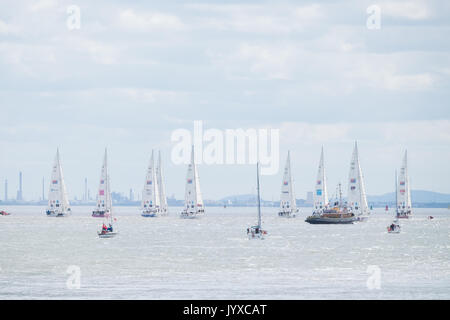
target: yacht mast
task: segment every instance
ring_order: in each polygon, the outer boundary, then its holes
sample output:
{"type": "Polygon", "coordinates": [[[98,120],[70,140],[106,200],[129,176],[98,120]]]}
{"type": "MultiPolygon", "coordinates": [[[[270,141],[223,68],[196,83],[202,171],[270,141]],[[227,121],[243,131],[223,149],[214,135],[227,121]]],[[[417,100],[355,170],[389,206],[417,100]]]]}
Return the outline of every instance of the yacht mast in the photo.
{"type": "Polygon", "coordinates": [[[258,211],[258,227],[261,228],[261,216],[260,199],[260,190],[259,173],[259,162],[257,162],[257,193],[258,211]]]}

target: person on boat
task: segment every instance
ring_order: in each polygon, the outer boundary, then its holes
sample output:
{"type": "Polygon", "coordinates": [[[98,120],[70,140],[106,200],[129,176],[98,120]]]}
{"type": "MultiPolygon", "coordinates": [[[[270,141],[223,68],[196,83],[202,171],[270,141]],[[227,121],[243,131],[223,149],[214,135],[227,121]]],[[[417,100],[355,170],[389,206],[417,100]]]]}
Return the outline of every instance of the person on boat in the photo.
{"type": "Polygon", "coordinates": [[[109,228],[107,230],[108,232],[112,232],[113,230],[112,226],[113,225],[109,224],[109,228]]]}

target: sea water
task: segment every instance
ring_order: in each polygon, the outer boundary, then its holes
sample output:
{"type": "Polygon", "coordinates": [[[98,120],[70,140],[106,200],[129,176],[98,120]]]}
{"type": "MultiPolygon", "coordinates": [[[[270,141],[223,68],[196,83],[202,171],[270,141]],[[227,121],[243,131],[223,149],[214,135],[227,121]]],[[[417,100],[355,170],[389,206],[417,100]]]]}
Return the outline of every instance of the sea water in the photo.
{"type": "Polygon", "coordinates": [[[110,239],[100,239],[97,234],[103,219],[90,217],[91,207],[74,206],[72,216],[65,218],[45,217],[45,207],[13,206],[5,208],[13,215],[0,217],[0,299],[450,299],[450,209],[415,209],[412,219],[400,221],[402,229],[400,234],[388,234],[386,228],[392,221],[392,212],[387,213],[382,209],[375,209],[367,222],[350,225],[311,225],[303,221],[312,209],[302,208],[295,219],[278,218],[276,208],[263,208],[263,227],[269,232],[265,240],[247,240],[246,228],[256,223],[256,208],[220,207],[207,207],[205,216],[199,219],[179,219],[180,208],[171,207],[169,216],[157,218],[142,218],[137,207],[114,207],[118,236],[110,239]],[[430,215],[434,216],[433,220],[426,219],[430,215]]]}

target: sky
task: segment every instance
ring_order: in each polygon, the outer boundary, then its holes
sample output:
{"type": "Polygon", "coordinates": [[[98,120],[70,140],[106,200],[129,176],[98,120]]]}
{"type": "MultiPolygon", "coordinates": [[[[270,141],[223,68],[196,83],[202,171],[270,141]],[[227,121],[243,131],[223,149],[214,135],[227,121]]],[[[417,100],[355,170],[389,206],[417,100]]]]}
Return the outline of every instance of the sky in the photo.
{"type": "MultiPolygon", "coordinates": [[[[148,1],[14,0],[0,6],[0,198],[3,199],[5,178],[9,183],[9,196],[14,198],[18,185],[18,172],[23,171],[25,200],[40,199],[43,176],[46,194],[56,147],[60,150],[65,179],[70,198],[83,197],[85,176],[92,195],[96,192],[104,149],[108,148],[112,190],[128,195],[130,187],[137,193],[141,192],[151,149],[162,151],[167,193],[181,200],[184,196],[186,165],[173,163],[171,154],[174,144],[170,137],[176,129],[193,130],[195,120],[201,120],[205,129],[279,129],[279,172],[261,177],[262,197],[268,200],[279,198],[283,167],[288,149],[291,153],[293,176],[297,198],[303,198],[314,188],[321,147],[324,147],[328,186],[332,195],[338,182],[346,183],[354,141],[358,141],[359,152],[367,193],[373,195],[392,192],[394,188],[394,171],[400,167],[404,151],[408,150],[411,188],[450,193],[450,37],[450,1],[298,1],[148,1]],[[374,4],[379,8],[379,29],[368,28],[367,23],[373,12],[367,9],[374,4]],[[74,28],[72,5],[79,7],[79,28],[74,28]]],[[[253,165],[202,165],[198,167],[204,199],[220,199],[226,195],[255,193],[255,170],[253,165]]]]}

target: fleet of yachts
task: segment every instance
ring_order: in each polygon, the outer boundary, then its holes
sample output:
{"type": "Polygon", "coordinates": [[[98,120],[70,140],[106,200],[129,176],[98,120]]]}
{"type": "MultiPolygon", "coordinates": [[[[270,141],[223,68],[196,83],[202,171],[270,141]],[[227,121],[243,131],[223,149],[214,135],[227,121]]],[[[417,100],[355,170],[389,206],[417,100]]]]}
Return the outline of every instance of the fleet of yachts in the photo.
{"type": "MultiPolygon", "coordinates": [[[[343,201],[341,184],[338,185],[335,200],[329,201],[324,160],[324,152],[322,148],[313,198],[313,213],[304,220],[311,224],[349,224],[366,221],[370,215],[370,209],[367,201],[363,176],[360,164],[357,143],[355,142],[352,156],[347,184],[347,199],[343,201]]],[[[142,217],[157,217],[167,215],[169,210],[165,190],[160,151],[155,165],[154,153],[152,152],[146,174],[142,193],[141,210],[142,217]]],[[[96,205],[92,212],[92,217],[104,218],[98,237],[109,238],[117,234],[114,225],[116,220],[113,216],[111,193],[107,157],[107,150],[105,150],[100,176],[96,205]]],[[[64,179],[59,150],[57,150],[54,163],[52,169],[46,214],[50,217],[62,217],[70,215],[71,211],[64,179]]],[[[192,145],[191,158],[187,171],[185,190],[185,201],[184,208],[180,213],[180,217],[190,219],[201,217],[205,214],[205,208],[200,187],[198,170],[195,162],[194,149],[192,145]]],[[[388,233],[400,233],[399,219],[409,218],[412,213],[411,196],[407,165],[407,152],[405,152],[399,175],[395,177],[395,186],[396,206],[394,220],[391,225],[387,227],[388,233]]],[[[288,152],[281,185],[280,206],[278,216],[284,218],[294,218],[298,215],[291,168],[291,158],[288,152]]],[[[258,162],[256,166],[257,194],[257,224],[247,228],[248,239],[263,239],[268,232],[262,228],[261,215],[260,182],[260,166],[258,162]]],[[[8,213],[1,211],[4,216],[8,213]]]]}

